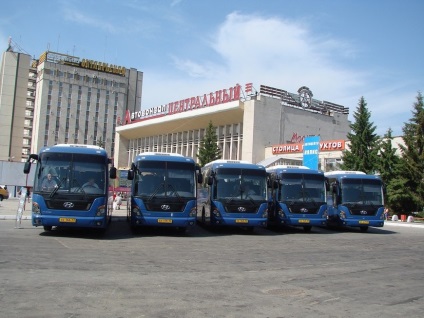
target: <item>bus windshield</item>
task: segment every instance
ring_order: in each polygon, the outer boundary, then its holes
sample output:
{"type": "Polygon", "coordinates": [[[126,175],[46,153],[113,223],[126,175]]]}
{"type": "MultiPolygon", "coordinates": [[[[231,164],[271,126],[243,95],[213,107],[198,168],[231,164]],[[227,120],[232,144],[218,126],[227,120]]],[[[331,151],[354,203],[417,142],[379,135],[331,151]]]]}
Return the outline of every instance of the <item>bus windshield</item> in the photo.
{"type": "Polygon", "coordinates": [[[193,163],[179,162],[155,161],[139,161],[137,167],[137,172],[134,179],[135,185],[133,188],[133,195],[138,196],[144,196],[152,198],[157,197],[195,197],[195,172],[193,163]]]}
{"type": "Polygon", "coordinates": [[[267,199],[266,172],[262,170],[244,169],[234,168],[221,168],[217,169],[215,186],[214,199],[219,199],[223,198],[228,199],[256,200],[260,200],[262,201],[267,199]]]}
{"type": "Polygon", "coordinates": [[[359,204],[379,206],[383,205],[383,201],[382,184],[380,180],[354,179],[343,179],[341,184],[342,196],[342,204],[349,206],[359,204]]]}
{"type": "Polygon", "coordinates": [[[42,153],[38,161],[34,188],[34,193],[49,193],[51,194],[67,192],[72,193],[97,194],[104,194],[106,190],[106,186],[108,182],[105,167],[105,158],[101,156],[96,156],[84,154],[60,153],[42,153]]]}
{"type": "Polygon", "coordinates": [[[308,175],[292,174],[286,173],[282,174],[280,182],[279,201],[282,202],[309,202],[324,203],[326,194],[325,193],[325,186],[324,177],[321,175],[308,175]]]}

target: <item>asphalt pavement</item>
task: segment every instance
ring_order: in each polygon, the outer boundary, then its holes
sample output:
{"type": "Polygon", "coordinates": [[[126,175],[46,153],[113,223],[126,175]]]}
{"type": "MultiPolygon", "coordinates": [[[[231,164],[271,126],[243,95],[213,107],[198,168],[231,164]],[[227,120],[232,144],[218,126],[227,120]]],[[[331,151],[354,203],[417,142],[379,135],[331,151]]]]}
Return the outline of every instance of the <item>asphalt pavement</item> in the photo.
{"type": "MultiPolygon", "coordinates": [[[[17,213],[19,206],[19,198],[10,198],[0,202],[0,220],[15,220],[17,217],[17,213]]],[[[392,226],[413,227],[420,228],[424,229],[424,222],[405,222],[400,220],[398,221],[385,221],[385,226],[392,226]]],[[[22,216],[22,220],[31,220],[31,201],[25,203],[22,216]]],[[[122,205],[120,210],[115,210],[112,214],[112,216],[122,217],[126,217],[126,201],[124,201],[122,205]]]]}

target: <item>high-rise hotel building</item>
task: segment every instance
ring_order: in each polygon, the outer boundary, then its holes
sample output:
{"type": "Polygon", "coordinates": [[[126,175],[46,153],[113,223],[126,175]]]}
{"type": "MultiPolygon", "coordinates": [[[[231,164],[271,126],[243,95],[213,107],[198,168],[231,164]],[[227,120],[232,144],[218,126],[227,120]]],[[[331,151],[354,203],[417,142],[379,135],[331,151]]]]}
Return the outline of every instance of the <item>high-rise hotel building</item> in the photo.
{"type": "Polygon", "coordinates": [[[115,127],[127,111],[135,112],[141,108],[143,73],[135,69],[81,58],[49,51],[45,52],[37,59],[32,59],[28,54],[15,52],[10,47],[3,55],[0,73],[0,125],[0,160],[8,160],[25,161],[30,153],[39,151],[40,147],[63,143],[74,143],[96,145],[102,145],[112,157],[115,150],[115,127]]]}

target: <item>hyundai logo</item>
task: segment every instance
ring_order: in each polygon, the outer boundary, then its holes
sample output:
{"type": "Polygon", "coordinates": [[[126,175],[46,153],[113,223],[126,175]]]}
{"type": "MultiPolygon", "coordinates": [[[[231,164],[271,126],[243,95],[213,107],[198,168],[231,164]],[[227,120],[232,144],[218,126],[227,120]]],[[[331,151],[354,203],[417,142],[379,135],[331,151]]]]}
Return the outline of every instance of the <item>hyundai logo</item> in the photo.
{"type": "Polygon", "coordinates": [[[70,202],[64,202],[63,204],[64,208],[70,209],[74,207],[74,203],[70,202]]]}
{"type": "Polygon", "coordinates": [[[360,213],[362,215],[367,215],[367,211],[363,210],[361,210],[360,213]]]}
{"type": "Polygon", "coordinates": [[[170,206],[165,204],[163,205],[161,205],[161,209],[164,210],[169,210],[170,208],[170,206]]]}
{"type": "Polygon", "coordinates": [[[308,213],[308,209],[306,208],[301,208],[300,211],[302,213],[308,213]]]}
{"type": "Polygon", "coordinates": [[[244,207],[238,207],[237,211],[238,210],[240,212],[245,212],[246,210],[246,208],[244,207]]]}

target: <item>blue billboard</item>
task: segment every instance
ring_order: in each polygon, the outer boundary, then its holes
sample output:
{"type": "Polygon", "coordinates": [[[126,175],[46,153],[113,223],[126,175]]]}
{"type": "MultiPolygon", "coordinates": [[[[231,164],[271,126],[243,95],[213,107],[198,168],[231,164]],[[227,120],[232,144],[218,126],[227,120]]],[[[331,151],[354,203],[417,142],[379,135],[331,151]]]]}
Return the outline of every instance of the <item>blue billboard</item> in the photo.
{"type": "Polygon", "coordinates": [[[318,170],[319,157],[320,137],[318,136],[310,136],[304,138],[303,153],[303,165],[311,169],[318,170]]]}

